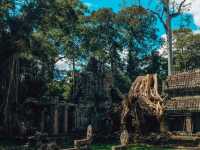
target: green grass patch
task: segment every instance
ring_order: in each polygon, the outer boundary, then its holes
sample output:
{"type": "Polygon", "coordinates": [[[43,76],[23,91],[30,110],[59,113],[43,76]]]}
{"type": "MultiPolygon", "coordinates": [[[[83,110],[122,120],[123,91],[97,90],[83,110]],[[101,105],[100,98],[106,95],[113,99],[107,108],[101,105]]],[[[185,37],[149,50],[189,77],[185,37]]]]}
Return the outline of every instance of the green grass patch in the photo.
{"type": "Polygon", "coordinates": [[[155,146],[148,145],[144,144],[145,145],[134,145],[128,148],[128,150],[173,150],[171,149],[163,148],[155,146]]]}
{"type": "MultiPolygon", "coordinates": [[[[171,149],[165,148],[155,147],[157,146],[145,145],[134,145],[130,147],[129,146],[128,150],[173,150],[171,149]]],[[[112,146],[114,146],[114,144],[97,144],[92,146],[92,150],[111,150],[112,146]]]]}
{"type": "Polygon", "coordinates": [[[92,150],[111,150],[111,147],[114,145],[110,144],[95,144],[97,145],[92,145],[92,150]]]}

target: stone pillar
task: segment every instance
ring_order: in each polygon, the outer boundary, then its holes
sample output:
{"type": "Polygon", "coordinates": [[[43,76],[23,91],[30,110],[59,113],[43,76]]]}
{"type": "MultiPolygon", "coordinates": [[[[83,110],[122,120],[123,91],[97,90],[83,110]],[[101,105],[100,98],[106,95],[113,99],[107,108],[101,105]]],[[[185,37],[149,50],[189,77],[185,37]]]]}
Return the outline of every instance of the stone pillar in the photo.
{"type": "Polygon", "coordinates": [[[68,133],[68,108],[69,107],[65,106],[64,117],[64,132],[67,133],[68,133]]]}
{"type": "Polygon", "coordinates": [[[192,123],[192,119],[191,115],[187,115],[189,116],[186,116],[185,121],[185,131],[188,133],[192,133],[193,131],[192,123]]]}
{"type": "Polygon", "coordinates": [[[58,114],[59,116],[58,112],[58,108],[56,107],[55,107],[54,112],[54,133],[55,135],[58,134],[58,114]]]}
{"type": "Polygon", "coordinates": [[[42,110],[41,115],[41,132],[44,132],[45,124],[45,110],[42,110]]]}
{"type": "Polygon", "coordinates": [[[166,123],[165,116],[162,116],[161,120],[160,121],[160,132],[163,133],[167,132],[168,131],[166,123]]]}

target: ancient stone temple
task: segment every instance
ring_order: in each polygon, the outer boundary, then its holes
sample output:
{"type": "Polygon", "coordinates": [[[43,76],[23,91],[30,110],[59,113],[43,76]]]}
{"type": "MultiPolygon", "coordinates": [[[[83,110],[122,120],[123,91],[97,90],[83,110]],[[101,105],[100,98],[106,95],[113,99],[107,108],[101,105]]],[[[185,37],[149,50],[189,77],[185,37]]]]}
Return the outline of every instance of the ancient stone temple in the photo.
{"type": "Polygon", "coordinates": [[[28,136],[33,134],[37,131],[44,133],[49,133],[47,134],[52,135],[67,134],[72,132],[77,128],[76,113],[77,106],[74,104],[62,102],[58,102],[58,100],[53,100],[47,99],[50,101],[46,102],[42,102],[39,100],[32,98],[30,98],[24,103],[23,108],[25,111],[24,117],[27,121],[23,123],[27,129],[26,134],[28,136]]]}
{"type": "Polygon", "coordinates": [[[167,78],[166,84],[165,91],[168,95],[168,100],[165,101],[165,126],[168,131],[179,133],[188,133],[186,134],[196,133],[200,132],[200,70],[194,70],[192,71],[179,73],[172,75],[167,78]]]}
{"type": "Polygon", "coordinates": [[[111,99],[109,93],[111,89],[111,77],[107,74],[103,76],[105,77],[99,77],[101,76],[92,72],[88,71],[88,72],[81,73],[77,79],[76,84],[75,91],[73,99],[77,106],[76,111],[76,121],[77,129],[79,130],[83,130],[87,128],[88,124],[92,123],[95,128],[98,129],[102,127],[101,122],[105,124],[105,122],[103,121],[106,116],[106,112],[111,109],[109,109],[111,106],[111,99]]]}

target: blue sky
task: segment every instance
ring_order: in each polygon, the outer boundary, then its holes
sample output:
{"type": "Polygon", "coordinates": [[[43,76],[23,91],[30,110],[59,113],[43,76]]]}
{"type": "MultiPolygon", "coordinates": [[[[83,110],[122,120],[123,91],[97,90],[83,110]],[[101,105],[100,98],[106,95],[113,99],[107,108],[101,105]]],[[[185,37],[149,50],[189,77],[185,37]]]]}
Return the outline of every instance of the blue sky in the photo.
{"type": "MultiPolygon", "coordinates": [[[[191,11],[183,15],[187,15],[190,16],[190,23],[182,21],[181,21],[183,17],[181,16],[178,17],[174,19],[172,23],[173,29],[177,29],[180,28],[181,25],[184,24],[184,27],[188,27],[192,29],[194,31],[199,31],[200,27],[200,20],[198,20],[200,15],[200,13],[197,11],[200,7],[200,0],[188,0],[188,2],[192,2],[191,9],[191,11]],[[199,23],[199,27],[198,25],[199,23]]],[[[121,6],[129,6],[133,4],[133,2],[138,3],[138,0],[124,0],[126,2],[125,5],[124,5],[123,0],[86,0],[82,0],[88,7],[91,11],[96,10],[100,8],[106,7],[107,8],[113,8],[111,9],[115,12],[117,12],[123,7],[121,6]]],[[[155,1],[151,3],[148,2],[151,0],[141,0],[141,5],[145,7],[149,7],[149,5],[152,9],[156,5],[155,1]]],[[[158,20],[157,26],[159,30],[158,33],[159,35],[163,35],[165,33],[162,25],[158,20]]],[[[176,0],[178,1],[180,0],[176,0]]]]}

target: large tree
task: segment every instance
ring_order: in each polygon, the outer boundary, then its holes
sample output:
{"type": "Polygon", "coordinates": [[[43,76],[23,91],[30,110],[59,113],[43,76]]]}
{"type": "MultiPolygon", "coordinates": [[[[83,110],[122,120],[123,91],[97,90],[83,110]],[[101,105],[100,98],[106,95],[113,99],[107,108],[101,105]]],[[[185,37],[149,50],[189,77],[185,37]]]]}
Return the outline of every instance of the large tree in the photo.
{"type": "Polygon", "coordinates": [[[110,9],[105,8],[96,11],[91,14],[91,16],[86,17],[85,30],[85,42],[82,46],[89,50],[90,54],[90,56],[95,57],[103,63],[105,69],[106,65],[110,70],[112,75],[113,81],[114,83],[115,76],[120,66],[120,54],[119,54],[122,50],[122,48],[120,44],[121,35],[119,34],[118,29],[116,23],[116,14],[110,9]]]}
{"type": "Polygon", "coordinates": [[[20,3],[16,3],[16,1],[4,0],[0,2],[0,48],[0,69],[5,71],[0,72],[0,85],[1,93],[0,93],[2,102],[0,106],[0,110],[1,114],[0,119],[7,130],[12,135],[12,129],[19,126],[19,110],[21,105],[27,97],[32,97],[39,98],[48,93],[48,83],[52,82],[54,78],[53,74],[54,72],[54,66],[59,57],[60,52],[65,50],[64,48],[66,39],[74,32],[74,24],[80,19],[76,18],[82,13],[83,6],[79,1],[73,0],[63,1],[65,0],[53,1],[50,0],[44,1],[37,0],[33,1],[24,1],[20,3]]]}
{"type": "MultiPolygon", "coordinates": [[[[187,0],[155,0],[157,1],[153,0],[149,0],[149,4],[154,3],[154,4],[157,3],[155,10],[151,10],[151,8],[148,8],[148,10],[149,10],[158,17],[162,24],[164,28],[167,35],[168,49],[168,75],[171,75],[173,70],[172,66],[173,66],[172,46],[172,19],[180,15],[186,10],[188,9],[189,4],[187,0]]],[[[149,6],[151,6],[150,4],[149,6]]]]}
{"type": "Polygon", "coordinates": [[[119,13],[118,18],[119,32],[122,34],[123,38],[123,47],[128,53],[127,68],[127,72],[130,78],[132,79],[139,75],[141,68],[140,62],[141,58],[149,54],[150,54],[158,48],[160,44],[160,40],[158,36],[156,34],[157,29],[155,27],[156,22],[156,18],[148,11],[141,7],[133,6],[135,7],[130,7],[122,9],[119,13]]]}

